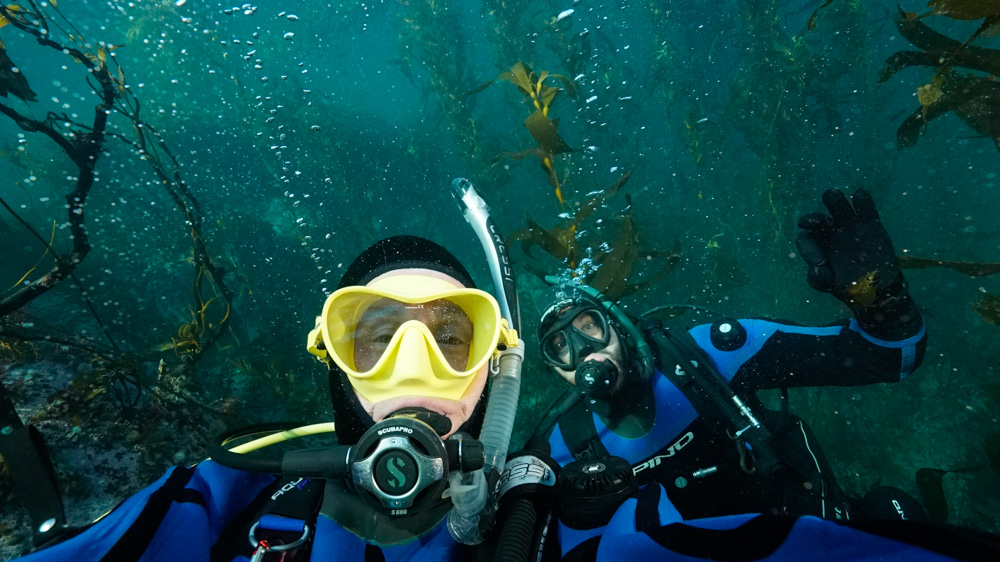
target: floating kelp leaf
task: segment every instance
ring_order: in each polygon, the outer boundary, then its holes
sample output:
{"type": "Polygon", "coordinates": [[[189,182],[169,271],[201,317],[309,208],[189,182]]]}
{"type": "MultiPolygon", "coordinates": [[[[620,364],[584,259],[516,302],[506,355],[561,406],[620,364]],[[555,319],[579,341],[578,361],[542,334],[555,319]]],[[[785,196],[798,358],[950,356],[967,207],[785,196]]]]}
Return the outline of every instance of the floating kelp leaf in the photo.
{"type": "Polygon", "coordinates": [[[906,256],[898,256],[899,266],[904,269],[922,269],[938,267],[942,267],[951,269],[972,277],[993,275],[1000,272],[1000,263],[983,263],[952,261],[906,256]]]}
{"type": "Polygon", "coordinates": [[[554,258],[567,262],[571,268],[576,268],[578,259],[575,235],[583,221],[587,219],[595,210],[627,183],[632,173],[629,169],[613,184],[606,189],[587,199],[580,207],[574,215],[571,223],[566,227],[557,226],[551,229],[546,229],[533,220],[529,215],[525,216],[529,227],[514,232],[510,237],[510,241],[521,241],[523,250],[529,255],[532,247],[537,246],[554,258]]]}
{"type": "MultiPolygon", "coordinates": [[[[4,7],[9,14],[10,12],[13,16],[13,13],[21,10],[22,8],[16,4],[12,4],[4,7]]],[[[0,29],[11,22],[0,12],[0,29]]]]}
{"type": "Polygon", "coordinates": [[[480,92],[497,80],[507,81],[517,86],[523,95],[531,97],[536,108],[547,114],[548,109],[560,88],[545,85],[546,80],[553,78],[560,82],[563,88],[570,97],[577,97],[577,91],[575,83],[565,76],[542,71],[537,77],[523,61],[519,61],[507,71],[503,72],[495,78],[466,93],[471,94],[480,92]]]}
{"type": "Polygon", "coordinates": [[[877,269],[859,277],[848,289],[848,294],[854,302],[859,304],[863,307],[867,307],[874,302],[876,295],[875,287],[878,271],[877,269]]]}
{"type": "Polygon", "coordinates": [[[511,242],[520,241],[524,252],[530,256],[531,248],[537,246],[551,256],[561,261],[568,261],[571,268],[576,266],[575,246],[571,230],[575,228],[575,224],[569,228],[557,227],[546,229],[536,222],[530,215],[526,215],[527,228],[519,230],[511,234],[509,238],[511,242]]]}
{"type": "Polygon", "coordinates": [[[0,40],[0,97],[6,98],[11,94],[27,102],[33,102],[37,100],[37,95],[30,87],[24,73],[19,70],[17,65],[8,57],[4,43],[0,40]]]}
{"type": "Polygon", "coordinates": [[[833,0],[826,0],[823,4],[812,13],[807,23],[807,28],[811,31],[815,26],[815,20],[820,9],[824,8],[830,4],[831,4],[833,0]]]}
{"type": "Polygon", "coordinates": [[[557,133],[558,119],[554,120],[549,119],[539,108],[523,122],[525,126],[539,145],[538,155],[547,174],[550,185],[555,188],[556,195],[562,207],[564,203],[561,191],[561,183],[558,178],[554,166],[554,155],[574,151],[557,133]]]}
{"type": "Polygon", "coordinates": [[[983,320],[996,326],[1000,326],[1000,297],[989,293],[982,293],[973,306],[974,311],[981,316],[983,320]]]}
{"type": "Polygon", "coordinates": [[[920,133],[927,123],[949,111],[953,112],[969,126],[981,134],[993,140],[1000,150],[1000,84],[989,79],[971,75],[959,76],[950,72],[944,75],[942,95],[935,103],[928,107],[921,106],[902,123],[897,131],[897,145],[902,148],[915,145],[919,139],[920,133]]]}
{"type": "Polygon", "coordinates": [[[547,154],[556,154],[572,152],[575,150],[566,143],[557,133],[558,119],[553,120],[543,115],[540,110],[536,110],[532,115],[525,119],[524,124],[538,144],[540,149],[547,154]]]}
{"type": "Polygon", "coordinates": [[[943,15],[953,19],[966,20],[975,20],[988,17],[1000,15],[1000,3],[994,1],[974,0],[929,0],[928,7],[933,9],[933,15],[943,15]]]}
{"type": "MultiPolygon", "coordinates": [[[[923,52],[904,51],[896,53],[888,58],[878,77],[879,84],[885,82],[901,69],[910,66],[920,66],[939,67],[944,60],[948,60],[948,67],[959,67],[979,70],[995,76],[1000,74],[1000,50],[972,46],[956,40],[935,31],[918,19],[908,17],[907,13],[900,9],[895,20],[897,28],[902,36],[923,52]]],[[[988,30],[981,27],[980,31],[984,33],[988,30]]]]}
{"type": "Polygon", "coordinates": [[[671,272],[679,261],[681,256],[680,242],[675,240],[673,250],[669,252],[657,251],[644,251],[640,249],[638,233],[630,212],[622,220],[617,237],[610,251],[605,252],[594,259],[601,265],[594,275],[587,279],[587,283],[610,298],[616,300],[636,293],[659,281],[671,272]],[[657,257],[666,257],[667,262],[661,270],[648,279],[640,283],[629,283],[630,278],[635,274],[636,265],[641,261],[651,260],[657,257]]]}
{"type": "Polygon", "coordinates": [[[632,170],[627,170],[616,182],[603,191],[585,201],[576,212],[574,215],[574,225],[578,225],[588,218],[604,201],[613,196],[619,189],[625,185],[631,176],[632,170]]]}
{"type": "Polygon", "coordinates": [[[917,87],[917,95],[919,103],[926,109],[929,106],[939,100],[942,95],[941,90],[941,86],[944,81],[944,77],[940,75],[937,75],[933,77],[931,82],[923,86],[917,87]]]}

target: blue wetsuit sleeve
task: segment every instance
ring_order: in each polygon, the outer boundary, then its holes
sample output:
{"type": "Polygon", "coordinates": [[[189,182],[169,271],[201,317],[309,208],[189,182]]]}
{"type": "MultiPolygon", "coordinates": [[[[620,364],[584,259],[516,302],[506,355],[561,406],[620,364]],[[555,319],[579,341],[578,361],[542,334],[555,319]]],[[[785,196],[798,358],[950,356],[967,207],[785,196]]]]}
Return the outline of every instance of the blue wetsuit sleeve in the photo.
{"type": "Polygon", "coordinates": [[[205,461],[195,468],[175,467],[151,485],[130,497],[109,513],[72,538],[27,556],[23,560],[31,562],[49,561],[117,559],[209,561],[211,547],[229,524],[274,478],[270,475],[249,473],[223,467],[211,461],[205,461]]]}
{"type": "Polygon", "coordinates": [[[735,350],[721,351],[711,343],[711,327],[707,324],[690,329],[691,335],[712,360],[722,375],[736,389],[749,392],[769,388],[812,386],[852,386],[883,382],[894,382],[906,377],[919,366],[926,348],[926,330],[923,325],[915,335],[899,341],[882,340],[866,333],[854,319],[820,327],[799,326],[792,323],[760,319],[743,319],[739,322],[747,334],[745,343],[735,350]]]}
{"type": "Polygon", "coordinates": [[[595,553],[597,561],[646,560],[695,561],[701,560],[820,561],[886,560],[891,561],[948,561],[973,552],[979,555],[978,559],[995,559],[1000,551],[998,538],[956,528],[908,521],[878,522],[841,522],[809,516],[746,514],[682,521],[659,484],[651,484],[640,490],[638,496],[623,503],[600,535],[582,543],[579,548],[595,553]]]}

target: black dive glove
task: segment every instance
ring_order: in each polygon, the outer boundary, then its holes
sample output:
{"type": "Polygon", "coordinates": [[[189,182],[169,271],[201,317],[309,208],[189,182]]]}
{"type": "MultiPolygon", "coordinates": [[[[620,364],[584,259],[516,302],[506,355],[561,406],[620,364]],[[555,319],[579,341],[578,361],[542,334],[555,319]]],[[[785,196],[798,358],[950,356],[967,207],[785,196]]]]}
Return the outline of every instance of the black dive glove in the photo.
{"type": "Polygon", "coordinates": [[[897,341],[915,335],[922,325],[922,318],[908,291],[905,279],[900,269],[892,243],[881,221],[871,195],[864,189],[858,189],[850,200],[838,190],[832,189],[823,193],[823,202],[829,213],[810,213],[800,218],[798,225],[802,230],[797,237],[797,248],[809,267],[807,278],[810,286],[817,290],[832,294],[850,308],[862,329],[874,337],[897,341]]]}

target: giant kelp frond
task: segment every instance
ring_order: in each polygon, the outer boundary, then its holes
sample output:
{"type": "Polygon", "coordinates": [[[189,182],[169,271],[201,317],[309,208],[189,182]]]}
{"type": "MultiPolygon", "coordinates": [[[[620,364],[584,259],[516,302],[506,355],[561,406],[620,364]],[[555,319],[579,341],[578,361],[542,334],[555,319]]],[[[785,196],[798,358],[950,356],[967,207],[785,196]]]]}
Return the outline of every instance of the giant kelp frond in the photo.
{"type": "MultiPolygon", "coordinates": [[[[10,58],[7,53],[4,43],[0,40],[0,97],[7,98],[9,94],[13,95],[26,102],[32,102],[36,101],[37,97],[36,93],[32,90],[24,74],[10,58]]],[[[6,19],[2,21],[6,24],[6,19]]]]}
{"type": "Polygon", "coordinates": [[[979,0],[929,0],[928,7],[932,9],[931,15],[942,15],[953,19],[966,20],[976,20],[1000,15],[1000,2],[979,0]]]}
{"type": "Polygon", "coordinates": [[[996,326],[1000,326],[1000,296],[989,293],[982,293],[973,306],[976,313],[980,315],[985,321],[996,326]]]}
{"type": "Polygon", "coordinates": [[[920,105],[897,129],[897,143],[900,148],[914,146],[930,121],[948,112],[953,112],[977,132],[993,140],[1000,150],[1000,87],[994,78],[1000,71],[1000,51],[971,45],[976,38],[1000,32],[1000,3],[971,0],[930,0],[931,11],[923,16],[905,12],[900,7],[895,23],[902,35],[922,52],[906,51],[898,52],[888,58],[878,77],[880,83],[887,81],[901,69],[911,66],[928,66],[937,70],[928,83],[917,86],[917,94],[920,105]],[[966,20],[984,19],[978,29],[962,43],[936,31],[919,20],[923,17],[937,15],[966,20]],[[988,76],[970,75],[959,76],[952,67],[960,67],[985,72],[988,76]]]}
{"type": "MultiPolygon", "coordinates": [[[[608,199],[617,193],[627,182],[631,175],[632,171],[628,169],[619,179],[606,189],[599,192],[582,203],[570,222],[564,226],[556,226],[548,230],[535,221],[530,215],[526,216],[527,227],[513,233],[510,237],[511,242],[520,241],[525,253],[529,255],[532,247],[538,247],[551,256],[568,265],[571,269],[575,269],[579,263],[578,247],[576,243],[576,233],[580,230],[585,220],[608,199]]],[[[542,273],[543,278],[548,273],[542,273]]]]}
{"type": "Polygon", "coordinates": [[[656,250],[645,250],[640,246],[639,234],[630,212],[627,212],[621,221],[616,239],[609,249],[600,253],[594,260],[599,266],[596,272],[587,278],[586,282],[613,300],[617,300],[637,293],[660,281],[670,273],[679,262],[681,255],[680,242],[675,240],[673,249],[667,252],[656,250]],[[638,265],[654,258],[667,258],[660,270],[640,282],[632,282],[639,276],[638,265]]]}
{"type": "MultiPolygon", "coordinates": [[[[496,79],[508,81],[516,86],[522,94],[531,98],[535,107],[547,116],[549,108],[560,90],[557,86],[550,86],[545,83],[549,78],[556,79],[570,97],[577,97],[577,92],[575,83],[567,77],[557,74],[552,74],[544,70],[537,76],[523,61],[519,61],[508,71],[502,72],[496,79]]],[[[474,91],[480,91],[493,82],[490,81],[474,91]]]]}
{"type": "Polygon", "coordinates": [[[538,149],[532,149],[515,152],[504,152],[500,155],[518,160],[530,155],[536,156],[540,161],[549,183],[553,188],[561,207],[565,209],[565,202],[561,191],[566,179],[560,180],[555,167],[555,155],[576,151],[559,136],[557,129],[559,121],[548,118],[549,110],[558,93],[563,90],[572,97],[576,97],[577,93],[575,85],[572,80],[564,76],[543,71],[536,75],[523,61],[519,61],[508,70],[466,94],[469,95],[480,92],[497,80],[503,80],[515,85],[522,94],[531,99],[535,110],[523,123],[538,145],[538,149]],[[551,78],[559,82],[562,88],[545,84],[551,78]]]}

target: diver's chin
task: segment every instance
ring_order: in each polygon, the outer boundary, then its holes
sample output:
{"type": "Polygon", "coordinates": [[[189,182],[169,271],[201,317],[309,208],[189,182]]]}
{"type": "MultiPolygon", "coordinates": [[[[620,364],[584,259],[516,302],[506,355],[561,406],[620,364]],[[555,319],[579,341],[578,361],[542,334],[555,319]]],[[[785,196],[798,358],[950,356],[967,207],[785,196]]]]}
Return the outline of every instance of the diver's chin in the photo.
{"type": "Polygon", "coordinates": [[[415,407],[423,408],[447,417],[451,421],[452,427],[450,431],[441,438],[447,438],[456,432],[468,416],[463,413],[462,406],[458,401],[424,396],[402,396],[385,400],[369,405],[368,412],[376,423],[381,421],[392,414],[404,408],[415,407]]]}

